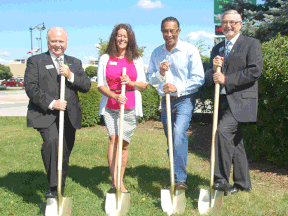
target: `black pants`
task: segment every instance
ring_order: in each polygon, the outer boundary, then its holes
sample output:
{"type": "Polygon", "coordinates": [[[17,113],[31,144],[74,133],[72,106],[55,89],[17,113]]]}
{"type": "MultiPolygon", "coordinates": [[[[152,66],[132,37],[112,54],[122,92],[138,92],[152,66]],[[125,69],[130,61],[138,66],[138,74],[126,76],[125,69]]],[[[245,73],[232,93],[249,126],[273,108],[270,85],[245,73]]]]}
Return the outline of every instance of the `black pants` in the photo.
{"type": "Polygon", "coordinates": [[[226,96],[221,96],[220,99],[219,122],[217,131],[216,135],[215,152],[215,165],[214,182],[222,182],[230,187],[229,181],[231,166],[233,162],[234,166],[233,173],[233,178],[234,184],[243,189],[251,189],[251,183],[247,158],[243,141],[243,135],[241,129],[241,123],[236,120],[233,115],[230,109],[226,96]]]}
{"type": "MultiPolygon", "coordinates": [[[[58,148],[59,126],[59,118],[57,117],[55,121],[52,125],[47,128],[36,128],[40,133],[42,137],[43,141],[41,152],[43,161],[45,166],[49,183],[49,187],[54,187],[58,185],[57,182],[58,182],[57,178],[58,148]]],[[[62,193],[64,193],[65,182],[66,180],[68,168],[70,154],[71,154],[75,139],[75,134],[76,130],[71,124],[68,116],[67,111],[65,111],[64,124],[63,155],[62,178],[62,193]]]]}

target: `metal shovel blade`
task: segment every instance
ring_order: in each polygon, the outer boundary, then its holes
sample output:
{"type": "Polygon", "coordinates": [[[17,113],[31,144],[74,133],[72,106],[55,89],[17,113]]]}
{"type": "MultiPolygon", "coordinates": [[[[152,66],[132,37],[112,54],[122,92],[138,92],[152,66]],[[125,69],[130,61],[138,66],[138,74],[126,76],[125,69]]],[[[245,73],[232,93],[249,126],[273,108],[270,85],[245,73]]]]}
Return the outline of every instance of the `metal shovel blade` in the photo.
{"type": "Polygon", "coordinates": [[[55,198],[48,198],[47,201],[45,212],[45,216],[69,216],[71,215],[72,207],[72,198],[70,197],[67,198],[63,197],[63,200],[61,208],[58,208],[61,206],[58,206],[58,200],[55,198]],[[58,209],[61,209],[59,213],[58,209]]]}
{"type": "Polygon", "coordinates": [[[161,192],[161,206],[163,211],[167,213],[167,215],[169,215],[176,214],[176,213],[180,214],[184,213],[186,205],[186,203],[185,190],[177,190],[174,192],[176,193],[171,196],[170,190],[168,189],[162,189],[161,192]]]}
{"type": "Polygon", "coordinates": [[[211,189],[205,190],[207,189],[200,189],[200,193],[198,203],[198,209],[200,214],[205,214],[212,213],[216,214],[217,213],[221,210],[222,204],[223,204],[224,192],[218,191],[211,189]]]}
{"type": "Polygon", "coordinates": [[[58,200],[55,198],[48,198],[47,201],[45,212],[45,216],[67,216],[71,215],[72,207],[72,198],[70,197],[63,197],[63,200],[61,208],[58,208],[61,206],[58,206],[58,200]],[[61,209],[59,213],[58,209],[61,209]]]}
{"type": "Polygon", "coordinates": [[[106,196],[105,207],[105,211],[107,215],[112,216],[123,216],[127,214],[129,210],[130,206],[130,193],[121,193],[121,196],[120,203],[118,203],[118,210],[117,207],[117,200],[116,193],[107,193],[106,196]]]}

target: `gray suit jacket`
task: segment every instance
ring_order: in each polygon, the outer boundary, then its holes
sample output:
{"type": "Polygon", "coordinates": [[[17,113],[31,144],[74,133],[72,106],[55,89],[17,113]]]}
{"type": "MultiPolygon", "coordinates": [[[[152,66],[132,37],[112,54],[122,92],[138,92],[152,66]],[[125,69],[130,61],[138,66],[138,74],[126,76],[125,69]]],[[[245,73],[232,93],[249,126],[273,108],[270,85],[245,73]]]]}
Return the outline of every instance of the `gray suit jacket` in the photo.
{"type": "MultiPolygon", "coordinates": [[[[28,105],[27,122],[27,127],[42,128],[47,128],[53,123],[59,114],[59,110],[50,110],[48,107],[52,101],[60,98],[60,89],[59,76],[57,75],[57,71],[54,65],[51,57],[49,51],[48,52],[30,57],[27,61],[27,66],[24,79],[26,93],[30,100],[28,105]]],[[[74,128],[79,129],[81,128],[82,115],[78,97],[78,91],[83,92],[87,92],[90,90],[91,84],[90,80],[82,67],[82,63],[80,60],[70,56],[64,55],[64,64],[68,65],[70,69],[74,74],[74,82],[70,83],[66,78],[65,99],[68,103],[66,108],[70,121],[74,128]]]]}
{"type": "MultiPolygon", "coordinates": [[[[262,51],[260,42],[256,39],[246,36],[240,35],[229,54],[228,58],[224,60],[224,68],[223,68],[225,76],[225,88],[229,105],[232,112],[235,118],[238,122],[253,122],[257,121],[258,99],[258,80],[261,74],[263,65],[262,51]]],[[[220,54],[225,46],[225,40],[213,47],[210,59],[210,69],[205,72],[205,77],[206,81],[212,83],[213,81],[213,59],[220,54]]]]}

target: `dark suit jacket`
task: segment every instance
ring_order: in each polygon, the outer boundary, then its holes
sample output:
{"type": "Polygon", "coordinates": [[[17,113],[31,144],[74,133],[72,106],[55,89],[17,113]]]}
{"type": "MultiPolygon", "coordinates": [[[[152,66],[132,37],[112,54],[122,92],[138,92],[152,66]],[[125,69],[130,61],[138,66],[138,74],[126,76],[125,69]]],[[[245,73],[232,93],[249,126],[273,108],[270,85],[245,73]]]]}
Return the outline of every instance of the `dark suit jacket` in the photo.
{"type": "MultiPolygon", "coordinates": [[[[25,87],[26,92],[30,100],[28,105],[27,122],[27,127],[42,128],[47,128],[53,123],[59,114],[59,110],[50,110],[48,107],[52,101],[60,98],[60,89],[59,76],[57,75],[57,71],[54,65],[51,57],[49,51],[48,52],[30,57],[27,61],[27,66],[24,79],[25,87]]],[[[82,67],[82,63],[80,60],[70,56],[64,55],[64,64],[68,65],[70,69],[74,74],[74,82],[70,83],[66,78],[65,99],[67,101],[67,105],[66,109],[71,123],[76,130],[81,128],[82,115],[78,97],[78,91],[83,92],[89,92],[91,85],[91,83],[82,67]]]]}
{"type": "MultiPolygon", "coordinates": [[[[224,72],[225,78],[225,88],[229,105],[234,116],[238,122],[253,122],[257,121],[258,97],[258,80],[262,71],[263,62],[261,45],[258,40],[247,36],[240,35],[233,47],[228,57],[224,61],[224,67],[222,73],[224,72]]],[[[225,45],[225,40],[213,47],[210,59],[210,69],[205,72],[205,78],[207,82],[213,82],[213,59],[218,55],[220,55],[221,49],[224,49],[225,45]]]]}

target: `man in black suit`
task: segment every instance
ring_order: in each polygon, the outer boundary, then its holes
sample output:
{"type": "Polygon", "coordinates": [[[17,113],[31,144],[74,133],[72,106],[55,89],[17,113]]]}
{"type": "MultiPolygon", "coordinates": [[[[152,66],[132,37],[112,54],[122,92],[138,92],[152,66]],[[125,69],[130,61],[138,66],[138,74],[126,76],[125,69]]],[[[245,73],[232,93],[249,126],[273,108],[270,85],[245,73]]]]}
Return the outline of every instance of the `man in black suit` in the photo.
{"type": "Polygon", "coordinates": [[[257,122],[258,92],[258,80],[261,74],[263,63],[261,45],[259,41],[253,38],[247,37],[240,34],[242,23],[240,14],[234,10],[228,10],[222,15],[221,20],[222,28],[225,36],[225,40],[215,46],[212,50],[210,61],[211,68],[205,74],[206,81],[221,84],[220,91],[219,123],[216,135],[215,152],[216,150],[214,182],[213,189],[223,191],[229,191],[232,195],[240,190],[248,191],[252,190],[247,159],[243,142],[243,136],[241,130],[241,123],[246,122],[257,122]],[[234,184],[232,188],[229,183],[230,172],[232,163],[234,164],[233,175],[234,184]],[[216,67],[221,67],[223,72],[216,72],[216,67]]]}
{"type": "Polygon", "coordinates": [[[41,152],[43,161],[46,169],[49,183],[49,189],[45,194],[45,198],[56,198],[57,194],[57,174],[59,123],[59,110],[65,111],[64,118],[63,162],[63,166],[62,193],[64,193],[65,182],[67,174],[69,159],[74,143],[76,130],[81,128],[82,115],[78,97],[78,91],[83,92],[88,92],[91,86],[91,82],[82,68],[82,62],[74,57],[64,55],[67,45],[68,37],[67,33],[63,28],[57,27],[53,27],[48,30],[47,34],[48,52],[30,57],[27,61],[27,67],[25,73],[25,89],[29,99],[27,118],[27,126],[36,128],[42,137],[43,141],[41,152]],[[65,101],[60,101],[60,75],[66,76],[65,87],[65,101]]]}

